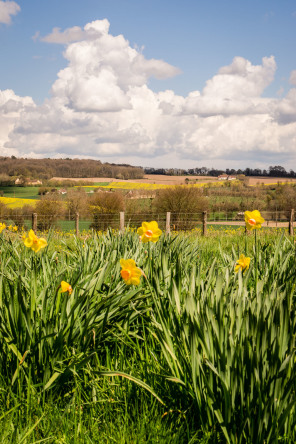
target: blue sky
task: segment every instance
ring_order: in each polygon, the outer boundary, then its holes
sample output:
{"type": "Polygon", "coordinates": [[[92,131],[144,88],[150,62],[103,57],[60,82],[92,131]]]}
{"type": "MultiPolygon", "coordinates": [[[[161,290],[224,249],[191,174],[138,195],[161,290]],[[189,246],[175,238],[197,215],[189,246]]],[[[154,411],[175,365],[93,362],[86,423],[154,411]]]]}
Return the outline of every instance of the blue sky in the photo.
{"type": "Polygon", "coordinates": [[[7,1],[0,0],[0,28],[1,62],[0,79],[0,155],[15,155],[27,157],[93,157],[104,161],[123,162],[145,166],[191,167],[204,165],[210,167],[266,167],[276,164],[295,169],[296,150],[296,2],[291,0],[222,1],[176,0],[83,0],[25,0],[7,1]]]}

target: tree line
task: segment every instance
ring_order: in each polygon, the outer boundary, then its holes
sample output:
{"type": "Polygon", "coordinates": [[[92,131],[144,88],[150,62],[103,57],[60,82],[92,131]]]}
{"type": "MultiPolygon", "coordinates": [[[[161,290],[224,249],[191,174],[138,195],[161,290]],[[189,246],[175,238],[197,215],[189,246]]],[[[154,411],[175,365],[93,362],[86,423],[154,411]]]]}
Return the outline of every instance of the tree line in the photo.
{"type": "Polygon", "coordinates": [[[74,178],[109,177],[125,180],[126,179],[138,179],[143,177],[145,171],[140,167],[134,167],[127,164],[123,164],[103,163],[99,160],[85,159],[49,159],[51,158],[41,159],[17,158],[14,156],[9,157],[0,157],[0,174],[5,174],[11,177],[22,177],[45,180],[53,177],[74,178]]]}
{"type": "Polygon", "coordinates": [[[163,168],[156,168],[148,167],[144,168],[145,174],[168,175],[181,176],[187,175],[208,176],[212,176],[217,177],[220,175],[224,174],[236,176],[241,175],[249,176],[278,177],[287,177],[296,178],[296,173],[291,168],[288,172],[283,166],[271,166],[267,169],[254,168],[236,169],[232,169],[226,168],[226,170],[203,167],[199,167],[187,169],[171,168],[167,169],[163,168]]]}

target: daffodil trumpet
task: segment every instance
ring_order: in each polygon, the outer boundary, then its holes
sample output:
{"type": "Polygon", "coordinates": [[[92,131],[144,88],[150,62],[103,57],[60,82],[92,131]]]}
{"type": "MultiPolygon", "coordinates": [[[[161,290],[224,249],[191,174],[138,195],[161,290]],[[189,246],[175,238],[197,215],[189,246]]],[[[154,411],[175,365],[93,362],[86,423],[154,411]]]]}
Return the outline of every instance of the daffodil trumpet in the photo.
{"type": "Polygon", "coordinates": [[[159,229],[158,224],[155,220],[150,222],[143,222],[141,227],[138,228],[137,232],[140,237],[140,241],[143,243],[152,242],[154,243],[157,242],[159,238],[163,231],[159,229]]]}

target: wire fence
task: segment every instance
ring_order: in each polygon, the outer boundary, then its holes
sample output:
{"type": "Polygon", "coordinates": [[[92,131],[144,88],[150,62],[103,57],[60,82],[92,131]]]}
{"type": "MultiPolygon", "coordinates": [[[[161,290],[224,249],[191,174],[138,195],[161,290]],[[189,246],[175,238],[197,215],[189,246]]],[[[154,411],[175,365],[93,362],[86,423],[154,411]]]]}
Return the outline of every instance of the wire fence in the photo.
{"type": "MultiPolygon", "coordinates": [[[[122,230],[127,227],[134,228],[141,226],[142,222],[154,220],[158,222],[159,227],[167,232],[174,231],[186,231],[200,228],[204,234],[209,226],[216,227],[220,225],[227,226],[245,226],[244,212],[235,212],[210,212],[188,213],[171,212],[163,213],[130,213],[126,212],[114,213],[97,213],[91,218],[85,218],[76,213],[63,218],[59,218],[52,214],[39,214],[33,213],[27,214],[7,215],[3,214],[1,218],[1,222],[12,228],[16,225],[19,229],[39,231],[45,231],[51,229],[68,232],[73,231],[77,234],[86,230],[105,231],[109,228],[116,230],[122,230]]],[[[286,227],[292,230],[295,222],[295,213],[293,209],[289,211],[262,211],[261,214],[265,221],[263,226],[272,227],[286,227]]]]}

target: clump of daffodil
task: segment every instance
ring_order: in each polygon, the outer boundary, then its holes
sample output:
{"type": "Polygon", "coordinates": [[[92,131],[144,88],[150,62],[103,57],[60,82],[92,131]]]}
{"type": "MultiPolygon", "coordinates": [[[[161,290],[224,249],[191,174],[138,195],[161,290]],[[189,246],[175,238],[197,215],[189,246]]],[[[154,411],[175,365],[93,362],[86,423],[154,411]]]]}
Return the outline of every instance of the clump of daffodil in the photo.
{"type": "Polygon", "coordinates": [[[6,227],[5,223],[0,223],[0,234],[6,227]]]}
{"type": "Polygon", "coordinates": [[[18,231],[18,227],[15,225],[16,226],[10,225],[7,227],[9,231],[16,232],[18,231]]]}
{"type": "Polygon", "coordinates": [[[159,229],[158,224],[155,220],[150,222],[143,222],[141,227],[137,229],[137,234],[140,235],[140,240],[144,243],[151,241],[155,243],[156,242],[157,242],[159,238],[163,231],[159,229]]]}
{"type": "Polygon", "coordinates": [[[38,238],[35,234],[33,230],[31,229],[28,234],[28,236],[24,235],[26,234],[23,235],[24,245],[29,248],[30,248],[34,251],[37,252],[42,248],[46,247],[47,245],[47,241],[43,238],[38,238]]]}
{"type": "Polygon", "coordinates": [[[243,255],[245,254],[241,254],[237,262],[236,263],[235,268],[235,272],[238,272],[240,269],[243,273],[244,272],[248,269],[249,269],[250,263],[250,257],[247,257],[243,255]]]}
{"type": "Polygon", "coordinates": [[[61,293],[68,292],[70,296],[72,292],[72,288],[70,284],[64,281],[62,281],[60,285],[61,289],[61,293]]]}
{"type": "Polygon", "coordinates": [[[261,224],[265,222],[264,218],[263,218],[258,210],[255,210],[251,212],[249,211],[245,211],[245,220],[246,226],[248,230],[252,230],[257,228],[261,228],[261,224]]]}
{"type": "Polygon", "coordinates": [[[127,285],[139,285],[140,283],[140,279],[142,275],[143,274],[141,269],[137,267],[134,260],[132,259],[120,259],[120,264],[122,268],[120,274],[123,279],[127,285]]]}

